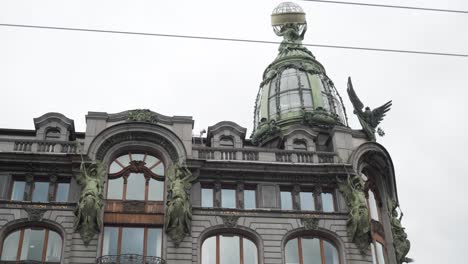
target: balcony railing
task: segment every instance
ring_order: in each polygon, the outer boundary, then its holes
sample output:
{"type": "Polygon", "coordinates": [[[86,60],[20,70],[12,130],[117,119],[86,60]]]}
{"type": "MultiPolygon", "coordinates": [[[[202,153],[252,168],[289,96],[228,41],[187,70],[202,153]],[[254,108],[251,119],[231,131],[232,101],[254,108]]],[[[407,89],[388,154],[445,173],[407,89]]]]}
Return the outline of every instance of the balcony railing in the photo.
{"type": "Polygon", "coordinates": [[[102,256],[96,259],[96,263],[99,264],[166,264],[165,260],[159,257],[153,256],[145,256],[134,254],[124,254],[120,255],[108,255],[102,256]]]}
{"type": "MultiPolygon", "coordinates": [[[[62,141],[42,140],[17,140],[19,141],[9,142],[10,146],[7,147],[14,152],[29,152],[52,153],[58,153],[73,154],[78,153],[78,149],[83,147],[83,142],[62,141]],[[77,146],[80,145],[80,147],[77,146]]],[[[4,150],[8,152],[8,149],[4,150]]]]}

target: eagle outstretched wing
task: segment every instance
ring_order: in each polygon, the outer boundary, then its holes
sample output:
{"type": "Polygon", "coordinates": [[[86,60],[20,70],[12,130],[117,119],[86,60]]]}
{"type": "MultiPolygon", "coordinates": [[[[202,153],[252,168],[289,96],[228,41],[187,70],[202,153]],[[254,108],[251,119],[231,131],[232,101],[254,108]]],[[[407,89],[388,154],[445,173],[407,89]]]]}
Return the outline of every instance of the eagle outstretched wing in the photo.
{"type": "Polygon", "coordinates": [[[362,112],[364,105],[360,100],[357,95],[353,88],[352,82],[351,81],[351,77],[348,77],[347,92],[355,110],[355,111],[362,112]]]}
{"type": "Polygon", "coordinates": [[[382,121],[385,116],[385,115],[390,109],[392,105],[392,101],[391,100],[379,107],[372,110],[372,115],[371,126],[373,127],[377,127],[381,121],[382,121]]]}

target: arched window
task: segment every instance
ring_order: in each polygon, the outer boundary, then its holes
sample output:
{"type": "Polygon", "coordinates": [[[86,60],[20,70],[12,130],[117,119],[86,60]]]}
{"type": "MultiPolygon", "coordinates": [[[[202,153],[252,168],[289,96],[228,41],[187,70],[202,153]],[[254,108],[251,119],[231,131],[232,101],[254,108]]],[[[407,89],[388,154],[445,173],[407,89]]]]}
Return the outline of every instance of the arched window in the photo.
{"type": "Polygon", "coordinates": [[[55,138],[55,140],[60,138],[60,135],[61,133],[59,128],[48,128],[46,132],[46,139],[50,140],[54,140],[55,138]]]}
{"type": "Polygon", "coordinates": [[[160,201],[163,201],[164,187],[164,173],[165,169],[162,161],[155,157],[147,154],[140,154],[128,153],[117,158],[110,164],[109,171],[109,179],[108,184],[107,199],[124,200],[160,201]]]}
{"type": "Polygon", "coordinates": [[[293,142],[293,149],[296,150],[302,150],[306,151],[307,149],[307,144],[305,140],[301,139],[295,139],[293,142]]]}
{"type": "Polygon", "coordinates": [[[258,263],[258,252],[257,247],[254,242],[247,238],[239,235],[223,234],[219,234],[205,239],[202,246],[201,261],[202,264],[256,264],[258,263]]]}
{"type": "Polygon", "coordinates": [[[33,227],[29,228],[24,228],[14,231],[7,235],[3,242],[3,245],[1,253],[1,260],[3,264],[3,261],[14,263],[18,261],[34,261],[50,263],[60,263],[62,248],[62,237],[56,232],[45,228],[37,227],[38,228],[33,227]]]}
{"type": "Polygon", "coordinates": [[[220,146],[225,147],[234,147],[234,141],[232,137],[228,136],[221,136],[220,139],[220,146]]]}
{"type": "Polygon", "coordinates": [[[286,264],[340,264],[339,256],[337,248],[330,242],[326,240],[314,237],[303,236],[292,239],[287,242],[285,248],[285,258],[286,264]]]}

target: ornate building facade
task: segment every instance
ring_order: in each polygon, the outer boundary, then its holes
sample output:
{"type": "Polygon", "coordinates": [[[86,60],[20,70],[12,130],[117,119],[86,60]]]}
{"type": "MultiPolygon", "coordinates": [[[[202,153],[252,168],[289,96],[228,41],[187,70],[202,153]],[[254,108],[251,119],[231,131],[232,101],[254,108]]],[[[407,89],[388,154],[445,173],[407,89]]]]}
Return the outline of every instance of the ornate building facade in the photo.
{"type": "Polygon", "coordinates": [[[87,112],[85,132],[75,132],[74,121],[59,113],[48,113],[34,119],[35,130],[0,129],[0,263],[86,263],[263,264],[288,263],[355,264],[359,263],[394,264],[406,262],[409,244],[397,210],[398,200],[392,159],[383,146],[375,142],[375,134],[378,124],[390,107],[391,102],[373,110],[363,108],[349,80],[348,92],[363,129],[350,129],[342,99],[322,66],[301,43],[307,28],[304,11],[296,4],[282,3],[272,13],[272,23],[275,33],[284,38],[276,58],[265,70],[254,108],[254,130],[249,139],[246,129],[233,122],[223,121],[209,127],[205,138],[192,136],[194,121],[190,116],[166,116],[147,110],[132,110],[119,113],[87,112]]]}

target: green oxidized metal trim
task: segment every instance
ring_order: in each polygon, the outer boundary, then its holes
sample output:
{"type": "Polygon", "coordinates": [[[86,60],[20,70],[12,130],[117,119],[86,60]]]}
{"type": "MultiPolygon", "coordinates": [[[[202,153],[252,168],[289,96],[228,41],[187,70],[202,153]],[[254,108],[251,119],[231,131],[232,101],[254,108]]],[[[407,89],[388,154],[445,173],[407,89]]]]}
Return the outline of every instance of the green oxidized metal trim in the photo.
{"type": "Polygon", "coordinates": [[[365,195],[363,189],[364,183],[361,177],[357,175],[348,175],[347,180],[345,181],[338,179],[338,186],[346,201],[349,211],[347,226],[348,232],[352,240],[363,254],[367,251],[371,241],[371,235],[369,217],[368,208],[367,208],[365,195]]]}
{"type": "Polygon", "coordinates": [[[103,204],[103,183],[106,172],[104,164],[98,161],[87,165],[82,161],[80,169],[80,174],[77,178],[78,185],[81,185],[82,189],[78,205],[75,211],[76,218],[75,221],[75,231],[79,232],[86,246],[88,246],[90,242],[96,234],[99,234],[101,230],[102,222],[100,217],[103,204]]]}
{"type": "Polygon", "coordinates": [[[398,218],[398,213],[396,209],[398,206],[396,202],[388,198],[388,208],[390,212],[389,214],[392,234],[396,257],[398,264],[411,262],[414,261],[410,258],[406,257],[410,249],[410,242],[407,238],[407,235],[401,223],[402,213],[398,218]]]}
{"type": "Polygon", "coordinates": [[[134,109],[136,110],[132,110],[128,111],[128,116],[127,120],[130,121],[144,122],[153,123],[157,123],[157,118],[155,114],[151,111],[148,109],[134,109]]]}
{"type": "Polygon", "coordinates": [[[279,135],[281,130],[276,124],[275,120],[270,120],[269,122],[265,121],[263,121],[259,124],[258,128],[254,133],[251,138],[253,146],[254,145],[258,145],[260,144],[267,139],[279,135]]]}
{"type": "Polygon", "coordinates": [[[165,220],[165,231],[177,247],[181,243],[185,236],[190,235],[191,233],[192,209],[189,197],[190,193],[191,184],[197,177],[193,175],[186,167],[183,167],[178,164],[175,164],[169,167],[166,175],[170,182],[167,196],[165,220]]]}
{"type": "Polygon", "coordinates": [[[330,128],[336,125],[342,125],[337,115],[336,114],[332,114],[326,111],[325,109],[321,108],[317,108],[317,109],[311,112],[304,112],[303,117],[303,122],[305,125],[313,127],[314,126],[329,128],[330,128]]]}

